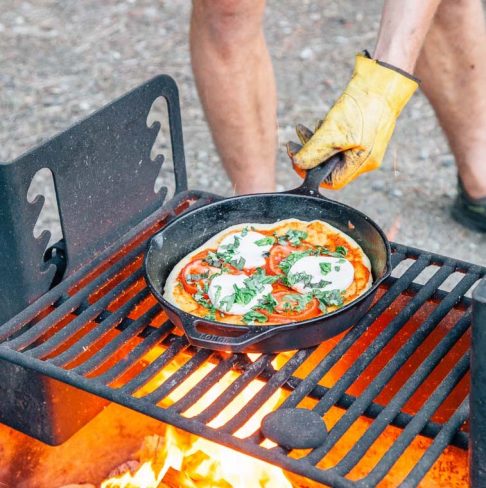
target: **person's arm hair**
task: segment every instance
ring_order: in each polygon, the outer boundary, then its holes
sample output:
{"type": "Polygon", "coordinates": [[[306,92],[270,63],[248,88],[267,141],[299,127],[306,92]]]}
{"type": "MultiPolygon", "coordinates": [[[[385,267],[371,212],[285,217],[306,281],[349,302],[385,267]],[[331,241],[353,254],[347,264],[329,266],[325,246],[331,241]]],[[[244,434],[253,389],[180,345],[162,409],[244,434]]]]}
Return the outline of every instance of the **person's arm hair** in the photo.
{"type": "Polygon", "coordinates": [[[378,60],[391,64],[409,73],[413,73],[415,65],[437,9],[442,0],[385,0],[382,12],[381,22],[376,46],[373,57],[378,60]]]}

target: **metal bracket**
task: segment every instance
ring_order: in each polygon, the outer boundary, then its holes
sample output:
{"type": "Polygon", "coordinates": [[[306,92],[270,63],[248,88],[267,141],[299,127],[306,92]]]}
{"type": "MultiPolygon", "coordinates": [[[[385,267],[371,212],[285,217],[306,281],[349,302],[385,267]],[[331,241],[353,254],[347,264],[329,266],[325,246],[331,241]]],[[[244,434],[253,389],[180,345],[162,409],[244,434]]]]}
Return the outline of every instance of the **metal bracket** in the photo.
{"type": "Polygon", "coordinates": [[[9,163],[0,163],[0,290],[0,324],[10,318],[48,290],[51,285],[88,262],[162,205],[168,193],[167,181],[157,194],[152,189],[165,158],[161,154],[153,160],[149,157],[160,128],[159,121],[147,128],[147,117],[156,99],[163,96],[167,103],[169,128],[174,171],[170,174],[175,180],[175,194],[187,190],[187,183],[178,90],[173,79],[165,75],[160,75],[130,92],[38,147],[9,163]],[[45,260],[49,232],[44,232],[37,240],[33,235],[33,229],[43,205],[43,198],[38,198],[32,203],[27,202],[27,192],[35,173],[46,166],[53,174],[64,242],[64,263],[45,260]]]}

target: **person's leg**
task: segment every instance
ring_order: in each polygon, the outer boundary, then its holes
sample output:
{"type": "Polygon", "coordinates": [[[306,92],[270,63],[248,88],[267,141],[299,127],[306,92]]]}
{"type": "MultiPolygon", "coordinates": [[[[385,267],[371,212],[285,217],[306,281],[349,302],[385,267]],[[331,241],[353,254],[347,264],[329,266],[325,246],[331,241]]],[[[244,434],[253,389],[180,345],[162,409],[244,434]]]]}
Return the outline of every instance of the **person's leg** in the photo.
{"type": "Polygon", "coordinates": [[[272,65],[266,45],[262,25],[265,0],[193,0],[190,40],[192,64],[198,90],[217,150],[229,175],[237,193],[249,193],[273,191],[275,186],[275,167],[277,134],[276,111],[276,91],[272,65]]]}
{"type": "Polygon", "coordinates": [[[483,9],[481,0],[442,0],[416,66],[416,74],[422,81],[422,88],[437,113],[439,121],[444,130],[457,163],[459,175],[468,194],[473,198],[481,198],[486,196],[486,29],[483,9]]]}

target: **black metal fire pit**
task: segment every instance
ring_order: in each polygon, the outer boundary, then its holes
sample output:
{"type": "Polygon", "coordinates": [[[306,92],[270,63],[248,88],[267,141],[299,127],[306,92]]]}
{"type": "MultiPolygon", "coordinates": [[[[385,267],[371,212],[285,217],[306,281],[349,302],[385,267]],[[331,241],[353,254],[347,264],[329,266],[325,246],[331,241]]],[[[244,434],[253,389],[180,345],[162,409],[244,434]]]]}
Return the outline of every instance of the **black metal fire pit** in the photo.
{"type": "Polygon", "coordinates": [[[252,360],[241,354],[226,354],[194,348],[169,322],[145,284],[142,269],[142,255],[149,237],[186,209],[213,201],[215,197],[204,192],[187,190],[177,88],[169,77],[157,77],[20,159],[0,167],[0,216],[2,220],[0,290],[2,319],[0,329],[0,421],[50,444],[61,444],[110,400],[333,487],[374,487],[383,479],[394,479],[396,462],[407,458],[408,450],[416,441],[430,439],[430,444],[399,480],[404,487],[417,486],[447,447],[471,451],[471,484],[476,488],[486,486],[484,417],[486,369],[483,353],[486,347],[486,282],[476,288],[474,305],[469,291],[486,273],[482,267],[395,244],[391,245],[393,273],[378,290],[378,297],[367,314],[348,332],[330,344],[291,352],[275,367],[276,354],[263,354],[252,360]],[[54,175],[64,240],[46,251],[46,238],[33,239],[32,230],[39,211],[39,203],[30,204],[25,197],[33,175],[42,167],[49,167],[54,175]],[[175,194],[169,197],[167,188],[155,195],[152,189],[163,159],[149,160],[158,127],[146,128],[146,117],[158,96],[167,98],[173,163],[175,194]],[[266,435],[282,442],[271,450],[260,445],[265,436],[260,428],[243,440],[234,434],[279,388],[286,397],[278,409],[289,409],[267,424],[266,435]],[[294,419],[311,418],[317,434],[297,439],[311,448],[297,459],[277,418],[288,415],[294,419]],[[249,401],[239,404],[232,418],[216,429],[209,423],[256,378],[265,384],[249,401]],[[235,374],[210,405],[193,417],[186,412],[231,370],[235,374]],[[359,419],[367,420],[341,460],[321,465],[359,419]],[[203,365],[211,365],[210,371],[175,402],[165,403],[173,390],[203,365]],[[468,387],[464,380],[469,370],[468,334],[472,324],[473,333],[470,437],[464,425],[469,416],[468,387]],[[392,429],[395,434],[372,466],[366,463],[370,450],[380,450],[380,437],[392,429]],[[150,390],[141,392],[158,373],[178,361],[183,364],[150,390]],[[364,463],[367,472],[361,480],[353,480],[348,473],[364,463]],[[340,411],[339,419],[331,426],[326,423],[329,413],[340,411]],[[318,416],[325,420],[327,433],[319,432],[318,416]],[[299,406],[313,412],[310,417],[300,411],[299,406]]]}

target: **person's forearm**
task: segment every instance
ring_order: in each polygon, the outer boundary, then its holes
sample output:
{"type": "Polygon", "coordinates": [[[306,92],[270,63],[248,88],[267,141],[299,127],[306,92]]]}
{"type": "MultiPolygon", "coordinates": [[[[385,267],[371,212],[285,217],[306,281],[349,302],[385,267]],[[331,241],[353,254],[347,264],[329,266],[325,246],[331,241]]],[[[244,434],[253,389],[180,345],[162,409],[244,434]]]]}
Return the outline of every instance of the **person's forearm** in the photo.
{"type": "Polygon", "coordinates": [[[385,0],[377,43],[374,53],[374,58],[397,67],[412,74],[426,36],[432,23],[433,18],[441,0],[385,0]]]}

